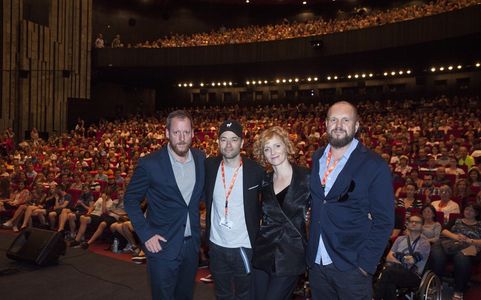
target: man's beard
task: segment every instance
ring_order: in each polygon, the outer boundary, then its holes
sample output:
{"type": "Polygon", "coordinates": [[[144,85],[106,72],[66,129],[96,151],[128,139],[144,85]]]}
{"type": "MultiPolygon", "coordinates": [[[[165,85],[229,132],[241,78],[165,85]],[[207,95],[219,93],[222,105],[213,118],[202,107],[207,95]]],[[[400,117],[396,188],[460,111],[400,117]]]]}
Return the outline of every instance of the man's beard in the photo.
{"type": "MultiPolygon", "coordinates": [[[[337,138],[330,133],[328,133],[328,140],[331,146],[335,148],[341,148],[349,144],[354,138],[354,133],[350,135],[350,134],[347,133],[347,131],[343,130],[345,134],[346,135],[342,138],[337,138]]],[[[335,130],[337,129],[332,129],[335,130]]]]}
{"type": "Polygon", "coordinates": [[[170,144],[171,148],[178,156],[182,157],[186,156],[189,150],[190,146],[188,143],[183,142],[181,143],[174,144],[172,143],[170,144]],[[185,150],[180,148],[179,145],[187,145],[187,147],[185,147],[185,150]]]}

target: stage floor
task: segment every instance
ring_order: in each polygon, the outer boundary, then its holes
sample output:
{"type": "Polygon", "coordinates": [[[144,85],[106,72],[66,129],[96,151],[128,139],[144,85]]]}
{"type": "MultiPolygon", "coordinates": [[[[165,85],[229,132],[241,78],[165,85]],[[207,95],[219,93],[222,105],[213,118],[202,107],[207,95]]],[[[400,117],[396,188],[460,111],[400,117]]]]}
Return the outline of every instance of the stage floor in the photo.
{"type": "MultiPolygon", "coordinates": [[[[20,300],[27,299],[80,299],[84,300],[101,299],[131,300],[136,299],[150,299],[150,292],[147,275],[146,265],[138,265],[118,259],[97,254],[93,252],[80,249],[67,248],[66,256],[61,257],[58,265],[39,268],[25,263],[20,263],[6,258],[6,252],[16,235],[2,230],[0,234],[0,298],[20,300]]],[[[214,299],[214,292],[213,285],[198,282],[195,289],[194,300],[214,299]]]]}

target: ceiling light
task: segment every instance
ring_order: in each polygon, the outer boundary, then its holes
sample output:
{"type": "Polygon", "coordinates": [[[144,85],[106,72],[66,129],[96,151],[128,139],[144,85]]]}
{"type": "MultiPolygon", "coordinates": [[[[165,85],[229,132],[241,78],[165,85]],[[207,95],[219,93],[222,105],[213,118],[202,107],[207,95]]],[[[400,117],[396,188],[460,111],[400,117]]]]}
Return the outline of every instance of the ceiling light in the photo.
{"type": "Polygon", "coordinates": [[[475,66],[477,67],[480,67],[481,65],[479,62],[477,63],[476,64],[475,66]]]}
{"type": "Polygon", "coordinates": [[[350,75],[348,75],[348,79],[351,79],[352,76],[350,75]]]}
{"type": "Polygon", "coordinates": [[[252,85],[255,85],[256,83],[256,81],[252,81],[252,85]]]}
{"type": "Polygon", "coordinates": [[[264,84],[267,84],[269,82],[266,80],[264,80],[264,84]]]}
{"type": "Polygon", "coordinates": [[[282,79],[282,83],[286,83],[286,79],[282,79]]]}
{"type": "Polygon", "coordinates": [[[223,82],[223,86],[226,86],[227,84],[227,82],[223,82]]]}
{"type": "Polygon", "coordinates": [[[250,1],[248,0],[246,0],[246,3],[250,3],[250,1]]]}
{"type": "Polygon", "coordinates": [[[361,77],[364,78],[366,77],[366,74],[362,74],[361,77]]]}
{"type": "Polygon", "coordinates": [[[221,86],[221,83],[219,82],[216,84],[219,86],[221,86]]]}
{"type": "Polygon", "coordinates": [[[231,86],[232,86],[232,82],[229,82],[228,85],[231,86]]]}
{"type": "Polygon", "coordinates": [[[179,82],[178,87],[182,87],[182,84],[180,83],[179,82]]]}
{"type": "Polygon", "coordinates": [[[308,77],[307,80],[309,82],[313,79],[310,77],[308,77]]]}
{"type": "Polygon", "coordinates": [[[398,72],[399,75],[402,75],[403,73],[402,69],[401,71],[398,72]]]}
{"type": "Polygon", "coordinates": [[[357,78],[360,76],[357,74],[355,74],[354,77],[357,78]]]}
{"type": "Polygon", "coordinates": [[[331,76],[327,76],[327,80],[331,80],[331,76]]]}
{"type": "Polygon", "coordinates": [[[373,73],[371,73],[370,72],[369,77],[373,77],[373,73]]]}
{"type": "Polygon", "coordinates": [[[448,66],[448,70],[452,70],[453,68],[453,66],[448,66]]]}
{"type": "Polygon", "coordinates": [[[389,74],[386,72],[384,72],[383,75],[386,76],[389,74]]]}
{"type": "Polygon", "coordinates": [[[291,83],[292,81],[291,77],[290,79],[289,77],[288,82],[291,83]]]}
{"type": "Polygon", "coordinates": [[[336,76],[334,76],[334,79],[337,80],[339,78],[336,76]]]}
{"type": "Polygon", "coordinates": [[[406,72],[407,74],[411,74],[411,70],[407,70],[406,72]]]}
{"type": "Polygon", "coordinates": [[[245,84],[250,85],[250,82],[248,81],[245,82],[247,83],[245,84]]]}
{"type": "Polygon", "coordinates": [[[302,3],[303,5],[307,5],[307,1],[303,1],[302,3]]]}
{"type": "Polygon", "coordinates": [[[183,86],[186,87],[188,86],[187,83],[184,83],[183,86]]]}
{"type": "Polygon", "coordinates": [[[436,70],[435,66],[434,68],[433,66],[430,70],[431,72],[435,72],[436,70]]]}
{"type": "Polygon", "coordinates": [[[294,81],[297,82],[300,80],[297,78],[295,78],[294,81]]]}
{"type": "Polygon", "coordinates": [[[213,82],[210,84],[213,86],[215,86],[215,83],[213,82]]]}
{"type": "Polygon", "coordinates": [[[440,71],[444,71],[444,67],[440,67],[439,69],[440,71]]]}
{"type": "Polygon", "coordinates": [[[391,74],[393,76],[397,73],[394,71],[392,71],[391,74]]]}
{"type": "Polygon", "coordinates": [[[314,81],[318,81],[318,78],[316,77],[314,77],[314,81]]]}
{"type": "Polygon", "coordinates": [[[276,83],[280,83],[280,79],[276,79],[276,83]]]}
{"type": "Polygon", "coordinates": [[[459,65],[458,64],[457,69],[461,69],[462,67],[463,66],[459,65]]]}
{"type": "Polygon", "coordinates": [[[192,87],[194,85],[191,83],[189,83],[189,87],[192,87]]]}
{"type": "Polygon", "coordinates": [[[204,87],[204,83],[200,83],[200,86],[203,87],[204,87]]]}

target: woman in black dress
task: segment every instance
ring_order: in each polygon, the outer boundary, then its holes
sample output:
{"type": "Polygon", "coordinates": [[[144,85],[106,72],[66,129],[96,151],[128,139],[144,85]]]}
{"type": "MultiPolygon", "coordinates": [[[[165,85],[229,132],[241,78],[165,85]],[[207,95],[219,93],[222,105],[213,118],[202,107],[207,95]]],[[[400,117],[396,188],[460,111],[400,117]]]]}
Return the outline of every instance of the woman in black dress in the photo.
{"type": "Polygon", "coordinates": [[[305,273],[305,246],[307,241],[306,232],[306,217],[310,202],[309,181],[310,172],[306,169],[292,164],[290,161],[294,152],[294,145],[289,139],[288,131],[276,126],[263,131],[254,146],[254,154],[259,162],[269,169],[263,181],[261,190],[262,202],[262,219],[260,229],[253,248],[253,258],[255,294],[255,299],[290,299],[295,288],[300,274],[305,273]]]}

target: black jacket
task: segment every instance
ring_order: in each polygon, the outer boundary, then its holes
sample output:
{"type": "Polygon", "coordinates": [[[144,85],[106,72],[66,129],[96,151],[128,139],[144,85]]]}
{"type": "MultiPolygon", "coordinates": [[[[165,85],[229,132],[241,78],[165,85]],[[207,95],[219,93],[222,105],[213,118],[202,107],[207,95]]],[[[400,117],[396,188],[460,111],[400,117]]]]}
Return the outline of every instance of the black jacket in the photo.
{"type": "MultiPolygon", "coordinates": [[[[259,192],[264,174],[265,172],[263,168],[253,160],[243,157],[243,182],[244,212],[247,229],[251,245],[254,245],[255,237],[259,227],[260,217],[260,207],[259,192]]],[[[211,221],[211,213],[215,183],[220,164],[222,160],[222,156],[208,158],[205,165],[206,169],[205,185],[206,219],[206,240],[209,241],[211,221]]]]}
{"type": "Polygon", "coordinates": [[[274,192],[273,185],[273,173],[268,173],[263,181],[261,194],[263,215],[260,229],[254,246],[253,259],[253,266],[256,268],[278,276],[296,275],[305,272],[305,247],[307,242],[307,238],[305,216],[310,204],[310,194],[309,185],[310,171],[304,168],[293,166],[293,170],[292,179],[287,191],[282,207],[278,201],[274,192]]]}

